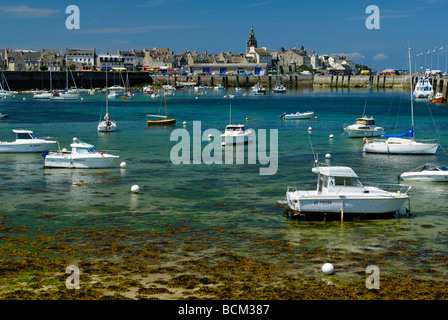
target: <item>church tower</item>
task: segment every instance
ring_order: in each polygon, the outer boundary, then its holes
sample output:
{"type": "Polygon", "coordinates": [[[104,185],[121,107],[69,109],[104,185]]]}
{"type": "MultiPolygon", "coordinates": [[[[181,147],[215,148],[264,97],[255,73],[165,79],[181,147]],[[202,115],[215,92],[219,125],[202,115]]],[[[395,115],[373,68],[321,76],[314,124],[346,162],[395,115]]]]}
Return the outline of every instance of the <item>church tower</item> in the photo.
{"type": "Polygon", "coordinates": [[[251,31],[248,40],[246,42],[246,52],[247,54],[252,46],[256,48],[257,48],[257,41],[254,34],[253,25],[251,25],[251,31]]]}

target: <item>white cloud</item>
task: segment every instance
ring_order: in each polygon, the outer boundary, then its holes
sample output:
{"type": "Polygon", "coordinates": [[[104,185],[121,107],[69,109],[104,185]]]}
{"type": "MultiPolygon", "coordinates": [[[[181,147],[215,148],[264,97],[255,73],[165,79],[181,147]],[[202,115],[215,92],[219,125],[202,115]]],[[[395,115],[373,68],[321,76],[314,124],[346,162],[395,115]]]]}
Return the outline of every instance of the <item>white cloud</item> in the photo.
{"type": "Polygon", "coordinates": [[[352,52],[354,53],[349,53],[343,54],[341,55],[345,55],[347,59],[352,60],[360,60],[364,58],[364,54],[363,56],[362,54],[357,52],[352,52]]]}
{"type": "Polygon", "coordinates": [[[61,10],[49,8],[33,8],[28,6],[22,5],[24,6],[0,6],[0,11],[11,15],[16,18],[47,18],[60,12],[61,10]]]}
{"type": "Polygon", "coordinates": [[[389,58],[388,56],[382,53],[380,53],[376,55],[373,57],[374,62],[375,61],[384,60],[389,58]]]}

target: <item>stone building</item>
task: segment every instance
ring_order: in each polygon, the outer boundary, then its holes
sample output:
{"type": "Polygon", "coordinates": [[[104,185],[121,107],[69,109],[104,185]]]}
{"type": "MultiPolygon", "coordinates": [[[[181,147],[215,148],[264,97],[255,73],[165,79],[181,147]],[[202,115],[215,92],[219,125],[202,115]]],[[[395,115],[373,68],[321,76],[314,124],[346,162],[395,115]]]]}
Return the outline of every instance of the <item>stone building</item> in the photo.
{"type": "Polygon", "coordinates": [[[63,50],[61,49],[43,49],[42,51],[42,55],[41,66],[45,66],[47,67],[49,71],[62,71],[65,65],[64,61],[63,50]]]}

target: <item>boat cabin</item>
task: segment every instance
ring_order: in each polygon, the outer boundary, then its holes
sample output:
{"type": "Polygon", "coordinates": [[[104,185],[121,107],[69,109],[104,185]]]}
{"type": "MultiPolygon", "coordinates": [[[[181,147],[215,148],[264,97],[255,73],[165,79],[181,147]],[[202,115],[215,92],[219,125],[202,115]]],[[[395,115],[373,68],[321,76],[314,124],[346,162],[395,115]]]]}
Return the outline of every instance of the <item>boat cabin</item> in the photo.
{"type": "Polygon", "coordinates": [[[34,135],[33,131],[29,130],[13,130],[14,133],[16,133],[16,139],[19,140],[27,140],[36,139],[36,137],[34,135]]]}
{"type": "Polygon", "coordinates": [[[375,122],[373,118],[369,118],[363,117],[364,118],[360,118],[356,119],[355,124],[359,124],[368,126],[369,125],[375,125],[375,122]]]}
{"type": "Polygon", "coordinates": [[[74,143],[70,145],[72,149],[71,153],[84,154],[93,154],[98,153],[98,152],[94,146],[89,144],[83,143],[74,143]]]}
{"type": "Polygon", "coordinates": [[[318,174],[317,191],[318,194],[326,194],[328,193],[339,192],[343,187],[345,191],[349,188],[357,189],[364,188],[359,180],[357,175],[351,168],[347,167],[337,166],[331,167],[314,167],[312,170],[313,172],[318,174]]]}
{"type": "Polygon", "coordinates": [[[245,126],[241,124],[241,125],[236,124],[234,125],[227,125],[225,131],[227,132],[244,133],[245,129],[245,126]]]}

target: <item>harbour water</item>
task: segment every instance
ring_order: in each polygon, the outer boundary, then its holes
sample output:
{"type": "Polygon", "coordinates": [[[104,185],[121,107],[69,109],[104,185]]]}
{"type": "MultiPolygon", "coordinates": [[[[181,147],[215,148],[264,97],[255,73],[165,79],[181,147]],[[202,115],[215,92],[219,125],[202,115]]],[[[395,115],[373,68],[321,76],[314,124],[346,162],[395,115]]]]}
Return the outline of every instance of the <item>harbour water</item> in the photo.
{"type": "MultiPolygon", "coordinates": [[[[396,178],[399,174],[427,162],[448,163],[448,136],[448,107],[444,105],[415,102],[415,134],[417,139],[440,139],[441,146],[435,156],[410,156],[362,154],[363,139],[351,139],[343,132],[343,125],[352,123],[363,114],[374,116],[377,124],[385,126],[387,133],[406,132],[410,126],[410,99],[408,91],[349,89],[316,89],[290,90],[285,94],[270,94],[255,97],[250,91],[244,98],[239,92],[210,90],[206,94],[183,88],[168,98],[168,115],[177,119],[176,126],[146,127],[145,115],[165,111],[162,101],[137,93],[129,100],[109,100],[109,115],[118,125],[118,132],[105,134],[96,132],[97,122],[105,112],[105,95],[84,95],[82,101],[35,101],[30,94],[0,100],[0,111],[11,116],[0,121],[0,141],[14,141],[13,128],[32,129],[37,137],[56,137],[61,147],[68,148],[74,136],[95,146],[98,150],[111,152],[121,156],[114,169],[44,169],[42,154],[0,154],[0,211],[2,231],[0,260],[6,261],[41,255],[80,264],[96,259],[125,259],[128,252],[124,249],[152,244],[165,249],[156,259],[141,257],[152,266],[172,266],[191,259],[215,259],[218,252],[229,252],[287,269],[289,273],[320,276],[320,268],[324,262],[334,262],[338,275],[333,281],[359,280],[359,274],[372,262],[368,256],[381,254],[380,269],[382,274],[395,275],[414,273],[421,277],[443,281],[447,279],[448,235],[448,184],[423,182],[403,183],[396,178]],[[314,161],[313,149],[321,162],[352,167],[363,184],[411,184],[411,215],[388,219],[344,221],[299,221],[289,219],[276,201],[284,198],[287,186],[295,186],[299,189],[315,189],[316,177],[311,171],[314,161]],[[261,129],[278,129],[278,171],[272,175],[259,175],[261,164],[210,164],[172,164],[169,152],[178,141],[169,141],[172,130],[185,128],[192,135],[193,121],[201,121],[201,131],[213,128],[223,131],[229,120],[230,101],[232,112],[232,122],[244,123],[246,128],[261,129]],[[279,118],[280,114],[313,110],[317,119],[286,121],[279,118]],[[103,243],[101,232],[115,232],[117,243],[103,243]],[[317,250],[312,259],[297,259],[304,250],[317,250]],[[137,195],[129,190],[136,184],[141,188],[137,195]],[[71,251],[59,249],[58,243],[70,246],[71,251]],[[108,255],[105,250],[115,245],[118,249],[108,255]],[[235,99],[223,98],[227,93],[237,94],[235,99]],[[127,162],[126,169],[118,167],[121,161],[127,162]],[[331,153],[331,161],[324,158],[326,153],[331,153]]],[[[209,141],[202,141],[203,148],[209,141]]]]}

